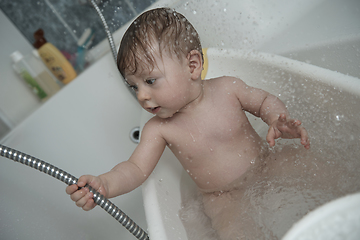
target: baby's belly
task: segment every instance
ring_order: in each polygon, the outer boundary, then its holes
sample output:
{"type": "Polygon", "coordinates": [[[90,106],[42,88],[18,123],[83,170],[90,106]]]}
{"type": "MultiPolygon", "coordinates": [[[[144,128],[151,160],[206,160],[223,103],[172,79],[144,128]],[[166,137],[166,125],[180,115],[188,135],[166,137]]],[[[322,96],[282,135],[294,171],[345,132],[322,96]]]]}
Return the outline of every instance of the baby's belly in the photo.
{"type": "MultiPolygon", "coordinates": [[[[247,176],[250,172],[254,172],[254,169],[258,168],[259,162],[260,164],[261,155],[263,155],[267,148],[262,146],[264,144],[257,144],[247,148],[245,148],[241,151],[221,152],[203,156],[198,160],[201,164],[192,168],[188,166],[183,166],[190,176],[201,190],[206,192],[226,190],[232,186],[233,182],[237,181],[242,178],[247,176]]],[[[197,161],[194,158],[193,161],[197,161]]]]}

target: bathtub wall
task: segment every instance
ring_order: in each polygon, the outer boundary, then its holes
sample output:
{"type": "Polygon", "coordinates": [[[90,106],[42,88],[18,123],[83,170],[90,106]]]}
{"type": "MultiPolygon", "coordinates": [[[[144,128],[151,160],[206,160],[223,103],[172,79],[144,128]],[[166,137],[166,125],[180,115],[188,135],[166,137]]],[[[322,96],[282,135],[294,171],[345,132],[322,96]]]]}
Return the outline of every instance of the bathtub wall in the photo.
{"type": "Polygon", "coordinates": [[[212,0],[188,1],[177,1],[174,5],[176,9],[186,15],[199,32],[202,39],[203,47],[235,48],[245,50],[256,50],[281,55],[353,76],[360,77],[359,69],[360,55],[360,1],[356,0],[298,0],[288,1],[284,0],[270,1],[254,1],[246,0],[238,1],[226,0],[222,1],[212,0]]]}
{"type": "Polygon", "coordinates": [[[360,60],[360,1],[356,0],[347,0],[343,1],[337,0],[327,0],[318,5],[302,16],[300,20],[289,26],[285,29],[271,41],[264,44],[260,49],[262,51],[272,52],[287,57],[346,74],[360,78],[359,64],[360,60]]]}

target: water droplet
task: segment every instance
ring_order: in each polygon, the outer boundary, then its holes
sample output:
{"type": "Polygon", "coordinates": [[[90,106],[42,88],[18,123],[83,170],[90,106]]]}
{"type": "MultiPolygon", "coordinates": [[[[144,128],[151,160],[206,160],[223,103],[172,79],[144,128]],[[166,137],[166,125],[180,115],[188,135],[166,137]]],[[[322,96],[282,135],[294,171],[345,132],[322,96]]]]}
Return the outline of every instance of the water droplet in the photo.
{"type": "Polygon", "coordinates": [[[335,118],[337,121],[341,121],[344,117],[344,115],[336,115],[335,118]]]}
{"type": "Polygon", "coordinates": [[[186,8],[189,4],[189,2],[186,2],[184,5],[186,8]]]}

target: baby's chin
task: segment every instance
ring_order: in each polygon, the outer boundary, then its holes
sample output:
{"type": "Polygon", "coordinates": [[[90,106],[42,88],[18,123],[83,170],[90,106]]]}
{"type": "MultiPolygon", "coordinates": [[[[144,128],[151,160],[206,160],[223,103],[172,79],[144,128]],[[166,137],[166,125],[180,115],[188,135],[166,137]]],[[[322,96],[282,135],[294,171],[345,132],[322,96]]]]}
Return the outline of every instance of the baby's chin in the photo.
{"type": "Polygon", "coordinates": [[[156,116],[160,118],[165,119],[171,118],[177,113],[179,112],[177,111],[172,113],[170,112],[166,113],[162,113],[160,112],[156,114],[153,114],[156,116]]]}

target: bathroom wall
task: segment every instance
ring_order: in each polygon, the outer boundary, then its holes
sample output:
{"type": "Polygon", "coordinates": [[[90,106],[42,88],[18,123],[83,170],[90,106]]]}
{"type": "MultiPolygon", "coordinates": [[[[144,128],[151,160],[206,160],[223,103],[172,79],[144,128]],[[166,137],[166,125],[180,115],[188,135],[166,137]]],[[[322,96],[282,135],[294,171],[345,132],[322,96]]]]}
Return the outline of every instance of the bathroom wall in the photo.
{"type": "Polygon", "coordinates": [[[301,18],[301,20],[290,24],[276,36],[259,48],[262,51],[271,51],[283,56],[312,64],[318,66],[360,78],[360,0],[327,0],[316,5],[301,18]]]}
{"type": "MultiPolygon", "coordinates": [[[[20,31],[30,43],[34,42],[33,34],[39,27],[44,30],[46,39],[53,44],[60,50],[70,54],[76,53],[77,49],[77,42],[86,28],[91,28],[95,31],[93,42],[91,46],[95,46],[106,37],[102,24],[99,17],[96,12],[90,4],[80,4],[89,0],[60,0],[62,1],[54,0],[24,1],[22,0],[1,0],[0,5],[1,9],[20,31]]],[[[97,3],[108,24],[109,29],[112,33],[117,30],[144,9],[151,4],[155,0],[102,0],[97,3]]]]}
{"type": "MultiPolygon", "coordinates": [[[[45,0],[33,1],[11,0],[0,0],[0,25],[1,29],[0,42],[0,69],[1,73],[0,78],[0,139],[11,128],[17,125],[38,108],[42,104],[18,76],[14,73],[9,55],[16,50],[20,51],[24,55],[28,55],[32,54],[33,33],[40,27],[44,29],[47,40],[63,51],[72,54],[77,50],[76,38],[80,37],[85,28],[90,27],[95,30],[95,36],[91,46],[101,45],[99,43],[103,41],[104,47],[100,54],[94,50],[91,56],[96,60],[109,51],[109,46],[105,39],[105,33],[98,16],[95,11],[91,6],[79,4],[79,0],[45,0]],[[65,25],[61,20],[65,21],[65,25]]],[[[105,0],[98,6],[102,9],[111,31],[115,31],[156,0],[105,0]]]]}
{"type": "Polygon", "coordinates": [[[2,34],[0,34],[0,90],[0,120],[3,126],[0,130],[0,138],[7,130],[6,126],[10,124],[10,127],[17,125],[26,117],[34,111],[40,106],[40,102],[31,91],[15,73],[11,65],[11,60],[9,56],[12,52],[18,50],[24,54],[30,54],[33,48],[18,30],[8,19],[0,9],[0,25],[2,34]],[[7,125],[3,122],[9,123],[7,125]]]}

